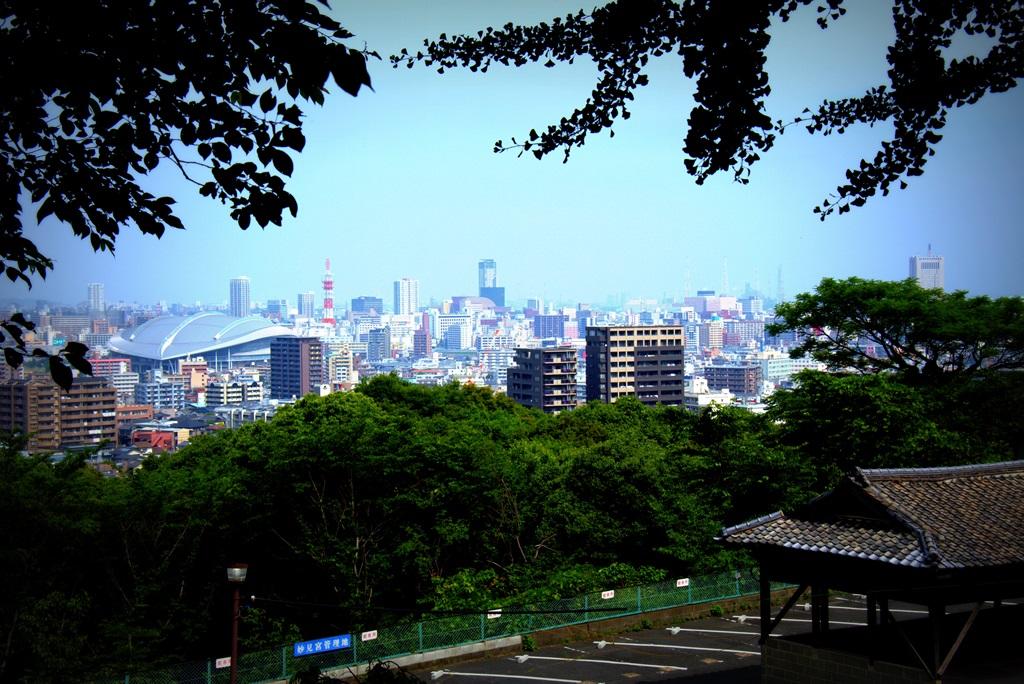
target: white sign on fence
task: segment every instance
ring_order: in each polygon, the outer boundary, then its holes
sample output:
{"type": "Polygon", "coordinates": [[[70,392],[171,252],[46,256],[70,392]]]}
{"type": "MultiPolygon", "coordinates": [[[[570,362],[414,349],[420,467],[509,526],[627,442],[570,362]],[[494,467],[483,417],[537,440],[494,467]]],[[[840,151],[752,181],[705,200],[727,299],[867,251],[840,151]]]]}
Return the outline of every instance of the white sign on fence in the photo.
{"type": "Polygon", "coordinates": [[[217,658],[215,661],[215,668],[219,669],[223,668],[230,667],[231,661],[231,657],[225,657],[223,658],[217,658]]]}
{"type": "Polygon", "coordinates": [[[501,617],[502,613],[500,609],[496,609],[487,612],[487,619],[496,619],[501,617]]]}
{"type": "Polygon", "coordinates": [[[685,578],[681,579],[676,579],[676,587],[679,588],[689,587],[689,578],[685,578]]]}
{"type": "Polygon", "coordinates": [[[361,641],[365,642],[373,640],[377,638],[378,634],[377,630],[372,630],[370,631],[366,631],[361,634],[361,641]]]}
{"type": "Polygon", "coordinates": [[[601,592],[601,598],[605,600],[614,598],[615,594],[615,590],[610,590],[601,592]]]}

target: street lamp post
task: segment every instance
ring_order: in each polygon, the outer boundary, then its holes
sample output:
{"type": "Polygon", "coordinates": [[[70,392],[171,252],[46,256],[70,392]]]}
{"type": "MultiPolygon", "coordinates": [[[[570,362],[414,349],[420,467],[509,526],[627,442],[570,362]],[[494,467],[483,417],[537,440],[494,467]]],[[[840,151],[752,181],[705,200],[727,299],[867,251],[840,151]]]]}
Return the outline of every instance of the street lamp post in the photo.
{"type": "Polygon", "coordinates": [[[244,563],[236,563],[227,567],[227,581],[233,585],[232,630],[230,664],[230,684],[237,684],[238,662],[238,624],[240,609],[240,585],[246,580],[248,565],[244,563]]]}

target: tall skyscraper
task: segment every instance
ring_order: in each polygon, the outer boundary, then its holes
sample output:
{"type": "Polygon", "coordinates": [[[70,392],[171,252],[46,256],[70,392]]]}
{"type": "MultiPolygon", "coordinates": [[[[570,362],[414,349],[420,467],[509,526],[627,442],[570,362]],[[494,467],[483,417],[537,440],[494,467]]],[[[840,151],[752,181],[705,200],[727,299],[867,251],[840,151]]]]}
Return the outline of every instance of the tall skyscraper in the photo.
{"type": "Polygon", "coordinates": [[[482,259],[478,265],[478,272],[479,296],[489,299],[498,307],[505,307],[505,288],[497,286],[496,263],[493,259],[482,259]]]}
{"type": "Polygon", "coordinates": [[[646,405],[682,405],[684,401],[684,331],[681,325],[650,325],[646,326],[588,326],[586,341],[586,401],[613,402],[623,396],[634,396],[646,405]]]}
{"type": "Polygon", "coordinates": [[[106,307],[105,304],[104,283],[88,283],[88,304],[90,314],[97,315],[104,315],[106,307]]]}
{"type": "Polygon", "coordinates": [[[926,256],[912,256],[909,260],[909,276],[916,279],[921,287],[929,289],[944,289],[944,257],[932,255],[931,244],[926,256]]]}
{"type": "Polygon", "coordinates": [[[242,276],[230,280],[230,294],[229,315],[237,317],[244,317],[249,315],[251,306],[250,295],[250,281],[248,277],[242,276]]]}
{"type": "Polygon", "coordinates": [[[297,294],[297,318],[303,318],[312,319],[314,315],[314,308],[315,304],[314,300],[315,294],[311,291],[297,294]]]}
{"type": "Polygon", "coordinates": [[[293,397],[301,398],[307,394],[318,392],[320,384],[324,382],[324,362],[323,343],[318,338],[281,337],[271,340],[271,372],[270,376],[271,390],[271,398],[288,400],[293,397]]]}
{"type": "Polygon", "coordinates": [[[418,308],[418,281],[414,279],[405,277],[394,282],[394,308],[393,310],[395,314],[408,314],[415,313],[418,308]]]}
{"type": "Polygon", "coordinates": [[[496,262],[492,259],[482,259],[478,265],[478,283],[480,288],[497,287],[496,268],[496,262]]]}

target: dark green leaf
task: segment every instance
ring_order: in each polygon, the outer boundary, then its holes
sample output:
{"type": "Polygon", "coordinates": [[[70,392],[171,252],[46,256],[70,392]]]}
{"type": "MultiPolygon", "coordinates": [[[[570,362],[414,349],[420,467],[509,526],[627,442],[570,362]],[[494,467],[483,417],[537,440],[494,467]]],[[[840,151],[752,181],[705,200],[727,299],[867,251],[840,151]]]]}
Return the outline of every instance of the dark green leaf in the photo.
{"type": "Polygon", "coordinates": [[[4,354],[7,365],[13,368],[17,368],[22,365],[24,359],[23,354],[10,347],[4,347],[4,354]]]}
{"type": "Polygon", "coordinates": [[[51,376],[55,383],[65,391],[69,391],[73,383],[73,376],[71,368],[63,363],[59,356],[51,356],[49,359],[49,368],[51,376]]]}

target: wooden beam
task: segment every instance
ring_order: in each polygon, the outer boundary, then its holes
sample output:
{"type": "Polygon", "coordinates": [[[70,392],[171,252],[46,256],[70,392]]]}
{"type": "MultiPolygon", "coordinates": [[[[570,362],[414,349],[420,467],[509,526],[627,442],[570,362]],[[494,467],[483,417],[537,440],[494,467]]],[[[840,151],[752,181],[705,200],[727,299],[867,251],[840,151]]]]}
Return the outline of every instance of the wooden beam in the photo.
{"type": "Polygon", "coordinates": [[[916,657],[921,666],[932,679],[937,679],[937,677],[933,672],[925,660],[895,619],[892,614],[886,611],[889,623],[893,625],[898,633],[902,638],[911,651],[916,657]]]}
{"type": "MultiPolygon", "coordinates": [[[[784,605],[777,616],[772,620],[767,632],[770,635],[773,630],[807,590],[810,585],[805,583],[800,585],[784,605]]],[[[766,640],[766,637],[761,638],[766,640]]]]}
{"type": "Polygon", "coordinates": [[[977,616],[984,602],[978,602],[968,617],[956,640],[950,649],[942,663],[936,671],[937,676],[941,678],[950,664],[953,658],[977,616]]]}

